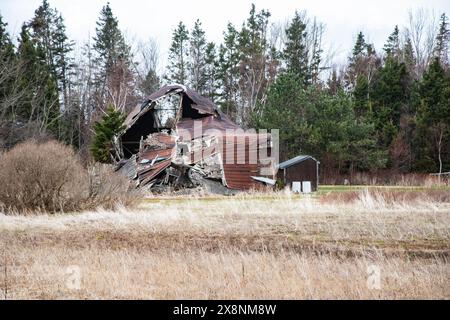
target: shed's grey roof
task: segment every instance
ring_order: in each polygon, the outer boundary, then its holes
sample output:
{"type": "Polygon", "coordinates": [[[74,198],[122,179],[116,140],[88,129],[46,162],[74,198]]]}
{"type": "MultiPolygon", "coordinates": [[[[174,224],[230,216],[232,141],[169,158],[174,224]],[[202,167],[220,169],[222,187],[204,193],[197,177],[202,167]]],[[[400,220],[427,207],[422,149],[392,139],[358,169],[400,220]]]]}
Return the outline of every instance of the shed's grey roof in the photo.
{"type": "Polygon", "coordinates": [[[300,155],[296,157],[283,162],[278,165],[279,170],[280,169],[284,169],[293,165],[304,161],[308,159],[311,159],[319,163],[320,163],[318,160],[311,156],[307,155],[300,155]]]}

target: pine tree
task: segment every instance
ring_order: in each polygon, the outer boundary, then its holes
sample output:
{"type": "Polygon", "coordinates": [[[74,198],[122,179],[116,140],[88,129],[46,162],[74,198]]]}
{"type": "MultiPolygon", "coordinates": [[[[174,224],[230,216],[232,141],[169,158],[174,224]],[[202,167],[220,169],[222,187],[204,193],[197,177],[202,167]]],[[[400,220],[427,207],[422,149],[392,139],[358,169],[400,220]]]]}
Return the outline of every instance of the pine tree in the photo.
{"type": "Polygon", "coordinates": [[[110,105],[101,121],[95,122],[94,127],[94,135],[93,142],[91,146],[91,151],[94,158],[97,161],[106,163],[111,161],[112,155],[112,145],[114,136],[115,136],[125,129],[124,123],[125,117],[122,113],[118,112],[115,107],[110,105]]]}
{"type": "Polygon", "coordinates": [[[338,76],[338,72],[337,72],[336,68],[333,68],[330,76],[328,80],[327,81],[327,86],[328,90],[331,95],[336,95],[342,88],[342,80],[340,76],[338,76]]]}
{"type": "Polygon", "coordinates": [[[380,71],[371,96],[373,103],[373,114],[376,127],[379,132],[379,139],[380,146],[387,148],[391,143],[397,133],[400,126],[400,120],[401,116],[405,111],[409,103],[410,96],[409,79],[405,64],[397,62],[392,56],[388,56],[384,66],[380,71]]]}
{"type": "Polygon", "coordinates": [[[237,106],[238,102],[238,84],[240,76],[239,65],[240,60],[239,39],[239,34],[235,27],[229,22],[227,29],[224,33],[224,39],[223,44],[220,45],[219,50],[217,78],[221,89],[218,103],[222,110],[228,114],[232,119],[236,119],[237,106]]]}
{"type": "Polygon", "coordinates": [[[15,55],[14,46],[8,33],[6,29],[7,23],[3,22],[2,16],[0,14],[0,65],[1,69],[0,78],[0,101],[3,101],[12,89],[12,82],[13,80],[9,74],[14,67],[13,65],[15,61],[15,55]],[[10,72],[5,72],[7,70],[10,72]]]}
{"type": "Polygon", "coordinates": [[[188,43],[189,39],[189,33],[185,25],[180,21],[176,29],[174,30],[172,38],[172,43],[169,52],[168,73],[165,78],[168,82],[179,83],[177,84],[187,85],[188,81],[189,55],[189,47],[188,43]]]}
{"type": "Polygon", "coordinates": [[[96,62],[100,69],[100,81],[105,81],[105,80],[109,73],[113,71],[117,65],[123,61],[130,62],[130,48],[126,43],[121,31],[120,31],[117,18],[113,14],[112,10],[108,1],[107,5],[102,8],[98,22],[97,20],[96,35],[94,41],[93,49],[97,53],[96,62]]]}
{"type": "Polygon", "coordinates": [[[14,46],[12,42],[9,34],[6,29],[7,25],[7,23],[2,21],[4,20],[0,14],[0,60],[4,62],[5,62],[13,58],[15,54],[14,50],[14,46]]]}
{"type": "Polygon", "coordinates": [[[370,94],[369,89],[370,91],[369,85],[367,81],[367,77],[362,74],[358,76],[356,81],[356,85],[353,91],[354,102],[355,114],[359,117],[367,117],[371,115],[371,102],[368,98],[370,94]]]}
{"type": "Polygon", "coordinates": [[[361,74],[365,74],[365,69],[366,61],[366,53],[368,48],[368,44],[365,41],[363,33],[359,32],[353,49],[352,54],[348,59],[348,66],[344,78],[346,86],[350,91],[354,89],[356,85],[356,81],[361,74]]]}
{"type": "Polygon", "coordinates": [[[281,160],[286,160],[296,156],[302,152],[312,152],[311,143],[313,127],[307,122],[313,112],[311,102],[306,97],[305,89],[297,74],[291,73],[282,73],[268,89],[267,98],[264,103],[260,103],[258,109],[253,112],[253,123],[256,128],[273,129],[279,129],[279,138],[281,160]]]}
{"type": "Polygon", "coordinates": [[[18,57],[21,68],[20,77],[18,81],[20,89],[24,92],[20,102],[17,103],[18,107],[17,113],[20,115],[22,121],[29,122],[35,122],[45,130],[49,130],[58,136],[60,111],[57,81],[54,70],[51,65],[47,64],[47,55],[44,47],[32,39],[28,26],[24,23],[20,36],[18,50],[18,57]]]}
{"type": "Polygon", "coordinates": [[[53,39],[54,61],[56,76],[60,84],[59,89],[63,96],[63,103],[65,108],[69,108],[69,100],[70,88],[72,84],[71,80],[71,76],[73,76],[75,65],[71,54],[73,50],[74,42],[69,40],[66,34],[66,29],[63,18],[60,14],[57,14],[54,21],[55,29],[53,39]]]}
{"type": "Polygon", "coordinates": [[[450,31],[448,28],[448,18],[444,12],[440,18],[440,24],[438,33],[436,38],[435,55],[437,57],[440,59],[441,63],[448,66],[449,64],[449,51],[450,31]]]}
{"type": "Polygon", "coordinates": [[[366,50],[368,45],[367,44],[365,40],[364,34],[361,32],[359,32],[357,36],[356,42],[353,49],[352,53],[353,55],[353,60],[357,58],[359,56],[363,54],[366,50]]]}
{"type": "Polygon", "coordinates": [[[435,171],[448,171],[450,167],[450,80],[439,60],[436,56],[424,74],[419,86],[420,104],[417,111],[417,127],[415,143],[416,158],[415,169],[426,172],[435,171]]]}
{"type": "Polygon", "coordinates": [[[286,65],[286,71],[298,75],[303,84],[307,84],[310,79],[308,61],[308,54],[306,46],[306,39],[307,35],[306,26],[299,12],[296,11],[294,17],[289,26],[285,31],[287,39],[283,53],[283,58],[286,65]]]}
{"type": "Polygon", "coordinates": [[[386,56],[397,57],[399,56],[400,50],[399,30],[397,25],[396,25],[394,30],[388,38],[388,39],[383,49],[385,51],[386,55],[386,56]]]}
{"type": "Polygon", "coordinates": [[[122,111],[127,112],[134,107],[136,102],[135,87],[135,75],[132,69],[132,57],[130,50],[119,27],[118,21],[113,13],[109,3],[102,8],[97,25],[93,48],[95,53],[94,62],[97,67],[95,74],[96,100],[96,108],[103,110],[110,104],[122,111]]]}
{"type": "Polygon", "coordinates": [[[160,78],[154,69],[150,69],[147,73],[144,80],[140,83],[140,88],[144,95],[149,95],[153,93],[159,89],[161,81],[160,78]]]}
{"type": "Polygon", "coordinates": [[[74,66],[69,54],[72,52],[74,43],[69,41],[66,34],[64,22],[62,17],[57,10],[50,7],[47,0],[43,0],[42,3],[35,12],[33,19],[29,23],[31,39],[36,45],[43,56],[43,62],[50,68],[53,75],[58,80],[58,90],[63,98],[61,102],[65,105],[67,100],[68,92],[70,81],[70,73],[74,66]]]}
{"type": "Polygon", "coordinates": [[[205,90],[204,94],[212,100],[215,101],[216,99],[218,87],[219,87],[218,82],[218,65],[216,48],[215,43],[211,42],[207,44],[205,55],[205,80],[206,78],[205,86],[205,90]]]}
{"type": "Polygon", "coordinates": [[[207,78],[206,71],[207,65],[206,58],[207,40],[206,42],[205,32],[202,28],[200,20],[197,19],[194,25],[194,27],[190,35],[190,51],[189,74],[189,83],[191,88],[203,95],[206,93],[206,86],[207,78]]]}
{"type": "Polygon", "coordinates": [[[415,75],[416,57],[415,59],[414,50],[412,44],[411,39],[408,37],[405,42],[402,51],[403,56],[402,60],[405,64],[409,73],[413,76],[415,75]]]}
{"type": "Polygon", "coordinates": [[[267,68],[269,61],[268,56],[270,48],[268,44],[267,37],[268,20],[270,16],[270,12],[263,10],[256,12],[256,6],[252,4],[248,19],[243,25],[238,38],[240,56],[239,67],[240,74],[239,85],[239,96],[240,100],[236,111],[236,122],[245,127],[249,124],[250,114],[255,108],[259,100],[263,99],[268,85],[267,74],[267,68]]]}

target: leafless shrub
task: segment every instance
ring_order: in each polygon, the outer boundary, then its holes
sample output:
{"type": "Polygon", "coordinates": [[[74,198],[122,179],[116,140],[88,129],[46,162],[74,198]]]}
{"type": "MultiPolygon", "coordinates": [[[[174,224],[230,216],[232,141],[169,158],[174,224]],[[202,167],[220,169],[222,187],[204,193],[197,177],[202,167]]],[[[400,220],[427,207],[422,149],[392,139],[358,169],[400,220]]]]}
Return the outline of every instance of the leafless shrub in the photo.
{"type": "Polygon", "coordinates": [[[33,210],[52,211],[75,210],[80,204],[81,200],[87,196],[87,177],[85,171],[75,156],[71,148],[52,141],[45,143],[26,142],[18,145],[1,157],[0,180],[0,201],[4,209],[11,211],[21,211],[33,210]]]}
{"type": "Polygon", "coordinates": [[[55,212],[74,211],[101,206],[109,209],[117,202],[128,205],[133,198],[127,199],[129,195],[127,182],[113,172],[110,168],[95,166],[87,170],[82,165],[72,148],[54,141],[40,143],[29,141],[17,145],[12,149],[0,156],[1,165],[0,170],[0,207],[1,211],[22,213],[27,212],[55,212]]]}
{"type": "Polygon", "coordinates": [[[130,180],[126,177],[114,172],[112,166],[98,163],[88,167],[89,187],[89,200],[88,202],[90,207],[96,207],[100,206],[106,209],[113,209],[118,204],[129,206],[133,204],[138,198],[140,194],[137,190],[131,191],[130,180]]]}

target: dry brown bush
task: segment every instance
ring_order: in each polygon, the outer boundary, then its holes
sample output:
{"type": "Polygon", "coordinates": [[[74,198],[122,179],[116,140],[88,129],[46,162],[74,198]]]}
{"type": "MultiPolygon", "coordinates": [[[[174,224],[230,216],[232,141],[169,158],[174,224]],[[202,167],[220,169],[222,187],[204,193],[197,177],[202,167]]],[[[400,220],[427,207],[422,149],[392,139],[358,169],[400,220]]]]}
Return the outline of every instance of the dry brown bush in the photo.
{"type": "Polygon", "coordinates": [[[40,143],[29,141],[17,145],[12,149],[0,156],[0,209],[9,213],[42,212],[55,212],[74,211],[101,206],[105,208],[110,208],[118,202],[129,204],[129,200],[124,201],[128,195],[128,182],[118,177],[110,168],[95,166],[87,171],[82,165],[79,159],[71,148],[55,141],[40,143]]]}
{"type": "Polygon", "coordinates": [[[96,163],[88,168],[89,186],[89,197],[87,201],[88,207],[98,207],[100,206],[105,209],[113,209],[118,204],[126,206],[130,206],[137,201],[140,196],[140,192],[137,190],[133,190],[130,184],[130,180],[126,177],[115,172],[110,165],[96,163]]]}

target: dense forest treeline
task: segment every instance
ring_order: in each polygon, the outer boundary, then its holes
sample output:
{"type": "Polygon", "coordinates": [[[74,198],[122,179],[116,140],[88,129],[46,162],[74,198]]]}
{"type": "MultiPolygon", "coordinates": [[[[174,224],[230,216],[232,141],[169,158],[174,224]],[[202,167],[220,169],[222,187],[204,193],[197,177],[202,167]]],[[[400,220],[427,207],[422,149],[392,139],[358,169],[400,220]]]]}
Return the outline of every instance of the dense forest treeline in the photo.
{"type": "Polygon", "coordinates": [[[111,107],[125,115],[144,97],[165,83],[178,83],[186,85],[215,101],[232,119],[245,128],[280,129],[281,161],[304,152],[317,157],[325,170],[343,174],[384,169],[394,172],[437,172],[450,171],[450,81],[448,16],[443,12],[435,26],[423,10],[409,13],[409,25],[402,30],[396,25],[380,52],[366,40],[367,36],[359,32],[345,65],[336,66],[324,50],[322,40],[325,30],[324,25],[303,12],[294,12],[291,20],[285,24],[270,23],[270,12],[251,7],[247,20],[239,27],[228,23],[222,43],[208,42],[200,20],[195,21],[191,30],[182,22],[175,26],[166,69],[161,75],[158,71],[159,51],[154,41],[129,43],[122,32],[109,4],[101,10],[94,37],[83,45],[81,54],[77,55],[74,42],[68,38],[61,14],[44,0],[32,19],[24,23],[16,44],[6,30],[7,22],[0,16],[0,148],[7,149],[19,142],[30,138],[43,139],[52,137],[74,146],[85,159],[89,159],[95,124],[111,107]]]}

